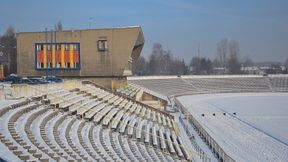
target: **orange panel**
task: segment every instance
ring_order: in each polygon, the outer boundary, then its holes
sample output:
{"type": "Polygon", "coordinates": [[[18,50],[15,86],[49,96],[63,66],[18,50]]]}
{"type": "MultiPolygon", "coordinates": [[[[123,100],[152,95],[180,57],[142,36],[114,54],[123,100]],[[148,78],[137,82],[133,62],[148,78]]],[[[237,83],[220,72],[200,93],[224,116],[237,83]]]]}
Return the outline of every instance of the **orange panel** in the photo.
{"type": "Polygon", "coordinates": [[[70,58],[69,62],[70,60],[70,67],[73,68],[74,68],[73,55],[73,44],[70,44],[70,52],[69,50],[70,58]]]}
{"type": "Polygon", "coordinates": [[[43,58],[44,68],[47,68],[47,64],[46,51],[47,53],[46,49],[46,45],[43,45],[44,49],[43,47],[43,58]]]}
{"type": "Polygon", "coordinates": [[[52,45],[52,68],[55,68],[56,66],[56,62],[55,64],[56,60],[55,62],[56,58],[55,54],[56,56],[55,51],[55,45],[52,45]]]}
{"type": "Polygon", "coordinates": [[[64,54],[64,44],[61,44],[61,68],[65,68],[64,54]]]}

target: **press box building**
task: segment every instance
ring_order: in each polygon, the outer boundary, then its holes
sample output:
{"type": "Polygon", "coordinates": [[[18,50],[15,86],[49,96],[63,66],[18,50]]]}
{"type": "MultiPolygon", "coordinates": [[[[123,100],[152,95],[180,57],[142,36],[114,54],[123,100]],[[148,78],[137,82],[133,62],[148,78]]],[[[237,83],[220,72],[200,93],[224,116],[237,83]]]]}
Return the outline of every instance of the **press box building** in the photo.
{"type": "Polygon", "coordinates": [[[144,39],[141,27],[137,26],[131,26],[133,27],[110,28],[79,30],[71,30],[55,32],[43,31],[45,32],[23,32],[17,33],[17,73],[21,76],[37,76],[54,75],[60,77],[77,77],[90,79],[107,87],[111,87],[111,83],[118,84],[121,82],[125,82],[127,76],[132,74],[132,63],[137,60],[144,45],[144,39]]]}

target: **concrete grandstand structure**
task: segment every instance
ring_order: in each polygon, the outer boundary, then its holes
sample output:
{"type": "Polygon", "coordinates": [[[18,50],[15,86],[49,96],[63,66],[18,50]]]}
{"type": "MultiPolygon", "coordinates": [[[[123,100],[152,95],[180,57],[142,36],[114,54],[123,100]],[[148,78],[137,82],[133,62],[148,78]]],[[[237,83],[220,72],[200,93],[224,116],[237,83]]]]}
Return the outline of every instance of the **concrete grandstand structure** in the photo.
{"type": "Polygon", "coordinates": [[[208,76],[185,76],[179,77],[175,76],[143,77],[133,77],[129,78],[129,82],[146,88],[152,91],[157,92],[165,96],[172,96],[193,94],[212,93],[245,92],[288,92],[287,75],[271,75],[268,77],[260,75],[231,75],[233,76],[226,75],[222,76],[220,75],[212,76],[206,75],[208,76]]]}
{"type": "MultiPolygon", "coordinates": [[[[180,102],[175,97],[183,95],[214,94],[247,93],[288,92],[288,75],[276,75],[274,76],[206,76],[158,77],[128,78],[129,82],[133,84],[114,92],[90,81],[81,81],[58,83],[43,85],[17,85],[5,88],[12,88],[11,96],[18,98],[13,100],[2,100],[0,106],[1,125],[0,130],[0,158],[6,161],[120,161],[233,161],[238,160],[219,143],[207,128],[202,125],[205,118],[192,113],[180,102]],[[135,100],[135,92],[144,91],[167,101],[182,113],[170,113],[147,105],[135,100]],[[199,122],[199,117],[204,118],[199,122]]],[[[244,125],[248,130],[257,134],[258,132],[244,125]]],[[[212,122],[218,117],[210,117],[212,122]]],[[[272,142],[270,146],[280,146],[272,142]]],[[[277,160],[285,158],[285,156],[281,156],[277,160]]],[[[217,111],[216,116],[223,112],[217,111]]],[[[284,145],[283,152],[287,150],[284,145]]],[[[225,123],[226,118],[222,118],[225,123]]],[[[265,154],[260,156],[265,158],[265,154]]]]}
{"type": "Polygon", "coordinates": [[[35,92],[30,97],[17,100],[4,100],[0,106],[1,124],[0,135],[1,141],[0,145],[1,149],[0,156],[3,160],[16,161],[115,161],[189,161],[198,156],[196,152],[192,148],[187,147],[179,135],[178,126],[173,115],[148,106],[120,93],[115,93],[103,87],[97,85],[87,80],[84,84],[80,84],[75,88],[67,90],[58,85],[48,91],[39,89],[39,87],[26,85],[31,89],[35,89],[35,92]]]}
{"type": "MultiPolygon", "coordinates": [[[[216,159],[214,160],[225,161],[280,161],[287,160],[288,146],[284,142],[279,140],[268,133],[261,131],[261,128],[247,124],[247,120],[243,120],[241,114],[238,118],[236,113],[228,111],[231,104],[223,111],[221,104],[215,106],[216,99],[219,94],[227,94],[223,99],[219,97],[218,102],[225,103],[220,100],[227,100],[227,96],[233,96],[232,94],[243,96],[248,95],[253,102],[253,94],[262,96],[279,93],[279,96],[287,96],[288,88],[288,75],[271,75],[267,76],[257,75],[217,75],[215,76],[158,76],[136,77],[132,77],[128,79],[130,84],[136,85],[143,88],[143,90],[151,93],[158,94],[159,97],[167,99],[175,109],[180,111],[179,121],[186,130],[187,135],[192,137],[191,142],[197,151],[209,154],[209,151],[205,150],[205,146],[201,145],[201,140],[205,143],[214,155],[216,159]],[[205,93],[209,98],[213,98],[214,102],[205,100],[205,93]],[[231,136],[231,140],[224,135],[231,136]],[[199,102],[193,101],[194,97],[199,102]],[[191,131],[194,132],[191,136],[191,131]],[[239,150],[245,150],[243,152],[239,150]]],[[[259,113],[255,112],[257,119],[265,119],[269,120],[268,116],[259,117],[259,113]]],[[[279,112],[287,112],[287,109],[283,108],[279,112]]],[[[280,116],[284,121],[285,116],[280,116]]],[[[262,111],[259,108],[255,111],[262,111]]]]}

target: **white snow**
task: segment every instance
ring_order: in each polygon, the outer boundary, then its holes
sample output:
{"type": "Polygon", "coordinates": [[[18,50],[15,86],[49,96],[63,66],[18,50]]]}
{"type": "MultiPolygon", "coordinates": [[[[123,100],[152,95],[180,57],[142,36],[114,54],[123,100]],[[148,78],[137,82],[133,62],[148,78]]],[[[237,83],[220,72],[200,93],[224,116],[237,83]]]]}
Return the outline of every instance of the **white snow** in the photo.
{"type": "Polygon", "coordinates": [[[287,138],[288,130],[287,126],[288,120],[288,93],[242,93],[240,94],[213,94],[186,96],[178,97],[179,100],[201,124],[204,128],[216,141],[224,150],[230,156],[237,161],[286,161],[288,158],[288,151],[287,138]],[[226,115],[222,114],[226,111],[226,115]],[[236,115],[232,114],[236,111],[236,115]],[[216,116],[212,116],[214,112],[216,116]],[[206,115],[203,118],[202,114],[206,115]]]}

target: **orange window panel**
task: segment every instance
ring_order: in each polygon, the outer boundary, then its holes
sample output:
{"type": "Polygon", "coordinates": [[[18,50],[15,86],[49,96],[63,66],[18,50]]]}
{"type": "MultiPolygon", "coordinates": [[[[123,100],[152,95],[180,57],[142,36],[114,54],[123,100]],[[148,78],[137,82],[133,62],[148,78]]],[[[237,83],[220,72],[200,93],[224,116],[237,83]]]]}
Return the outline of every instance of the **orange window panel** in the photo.
{"type": "Polygon", "coordinates": [[[65,51],[64,46],[64,44],[61,44],[61,68],[65,68],[65,63],[64,54],[64,49],[65,51]]]}
{"type": "Polygon", "coordinates": [[[47,58],[48,62],[52,62],[52,53],[53,52],[49,51],[47,53],[47,58]]]}
{"type": "Polygon", "coordinates": [[[37,61],[38,62],[43,62],[44,61],[43,58],[43,54],[39,53],[38,52],[37,61]]]}
{"type": "Polygon", "coordinates": [[[73,57],[73,46],[75,45],[71,44],[70,43],[69,57],[70,64],[71,68],[74,68],[73,57]]]}
{"type": "Polygon", "coordinates": [[[44,51],[43,55],[44,61],[43,60],[44,64],[44,68],[47,68],[47,60],[46,53],[47,55],[46,51],[47,53],[46,46],[47,45],[43,45],[44,49],[42,50],[44,51]]]}
{"type": "Polygon", "coordinates": [[[65,51],[65,59],[64,57],[65,62],[70,62],[70,55],[69,51],[65,51]]]}
{"type": "Polygon", "coordinates": [[[56,51],[56,62],[61,62],[61,51],[56,51]]]}
{"type": "Polygon", "coordinates": [[[78,50],[74,50],[73,54],[74,60],[74,62],[79,62],[79,54],[78,50]]]}
{"type": "Polygon", "coordinates": [[[56,56],[55,51],[55,45],[52,45],[52,68],[55,68],[56,66],[56,62],[55,59],[56,61],[55,56],[56,58],[55,54],[56,56]]]}

